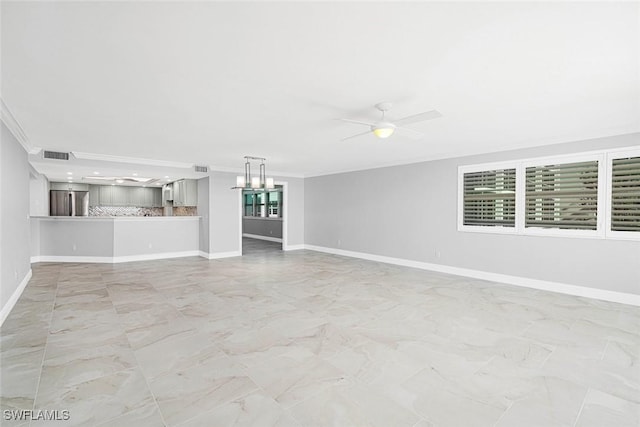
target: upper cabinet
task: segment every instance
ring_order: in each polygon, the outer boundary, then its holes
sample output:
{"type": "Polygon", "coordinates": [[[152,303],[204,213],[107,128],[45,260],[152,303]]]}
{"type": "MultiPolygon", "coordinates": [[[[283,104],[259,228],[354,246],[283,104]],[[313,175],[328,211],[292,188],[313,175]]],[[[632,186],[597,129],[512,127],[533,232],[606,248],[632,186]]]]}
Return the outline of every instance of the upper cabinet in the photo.
{"type": "Polygon", "coordinates": [[[180,180],[173,183],[173,206],[197,206],[197,181],[190,179],[183,179],[185,180],[180,180]]]}
{"type": "Polygon", "coordinates": [[[89,202],[91,206],[109,206],[146,207],[162,207],[162,192],[161,188],[145,187],[119,186],[102,185],[89,185],[89,202]]]}

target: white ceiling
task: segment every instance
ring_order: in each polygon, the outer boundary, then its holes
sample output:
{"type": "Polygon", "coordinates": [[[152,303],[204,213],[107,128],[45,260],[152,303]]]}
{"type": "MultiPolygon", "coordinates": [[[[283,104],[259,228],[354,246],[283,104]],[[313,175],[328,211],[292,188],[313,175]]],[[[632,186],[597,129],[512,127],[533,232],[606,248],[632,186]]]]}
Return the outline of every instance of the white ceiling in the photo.
{"type": "Polygon", "coordinates": [[[214,168],[241,168],[244,155],[266,157],[268,172],[306,176],[561,142],[640,131],[640,3],[584,2],[485,2],[257,2],[1,2],[2,25],[2,97],[25,132],[31,147],[210,165],[214,168]],[[421,141],[396,135],[384,141],[370,135],[344,142],[340,139],[367,129],[335,120],[341,117],[370,120],[379,118],[373,105],[382,101],[394,102],[390,117],[400,117],[437,108],[444,117],[410,126],[426,134],[421,141]]]}

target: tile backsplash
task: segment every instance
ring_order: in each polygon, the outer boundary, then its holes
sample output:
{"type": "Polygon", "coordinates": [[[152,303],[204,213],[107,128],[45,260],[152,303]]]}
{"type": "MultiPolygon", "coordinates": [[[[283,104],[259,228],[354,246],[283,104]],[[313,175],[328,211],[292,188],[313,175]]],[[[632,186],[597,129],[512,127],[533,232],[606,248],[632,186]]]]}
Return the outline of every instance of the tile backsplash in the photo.
{"type": "Polygon", "coordinates": [[[89,206],[89,216],[163,216],[163,208],[159,207],[152,208],[132,207],[103,206],[102,206],[89,206]]]}
{"type": "Polygon", "coordinates": [[[183,207],[173,207],[173,216],[197,216],[197,208],[193,206],[187,206],[183,207]]]}
{"type": "MultiPolygon", "coordinates": [[[[164,216],[164,209],[160,207],[149,208],[137,207],[105,206],[89,206],[89,216],[164,216]]],[[[197,216],[197,207],[173,207],[172,216],[197,216]]]]}

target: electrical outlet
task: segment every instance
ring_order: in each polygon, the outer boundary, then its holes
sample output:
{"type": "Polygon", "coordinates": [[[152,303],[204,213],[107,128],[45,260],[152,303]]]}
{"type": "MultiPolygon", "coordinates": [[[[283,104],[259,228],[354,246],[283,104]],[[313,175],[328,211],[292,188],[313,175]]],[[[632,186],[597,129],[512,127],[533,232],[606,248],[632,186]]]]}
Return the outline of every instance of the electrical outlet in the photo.
{"type": "Polygon", "coordinates": [[[72,245],[72,250],[75,252],[77,249],[77,247],[75,243],[72,245]]]}
{"type": "Polygon", "coordinates": [[[440,257],[441,259],[441,252],[439,250],[435,250],[435,257],[439,259],[440,257]]]}
{"type": "Polygon", "coordinates": [[[152,243],[149,243],[148,246],[149,250],[150,249],[153,247],[152,243]]]}
{"type": "Polygon", "coordinates": [[[339,238],[337,241],[337,246],[340,247],[341,245],[341,241],[339,238]]]}

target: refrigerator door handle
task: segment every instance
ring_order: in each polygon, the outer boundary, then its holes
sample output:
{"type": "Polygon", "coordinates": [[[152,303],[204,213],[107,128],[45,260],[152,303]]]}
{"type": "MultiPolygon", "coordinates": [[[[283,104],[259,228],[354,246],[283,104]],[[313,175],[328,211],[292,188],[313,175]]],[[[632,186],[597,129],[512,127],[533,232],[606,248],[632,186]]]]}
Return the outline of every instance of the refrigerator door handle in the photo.
{"type": "Polygon", "coordinates": [[[75,208],[75,194],[70,192],[69,195],[69,203],[70,211],[69,215],[71,216],[75,216],[76,215],[75,208]]]}

